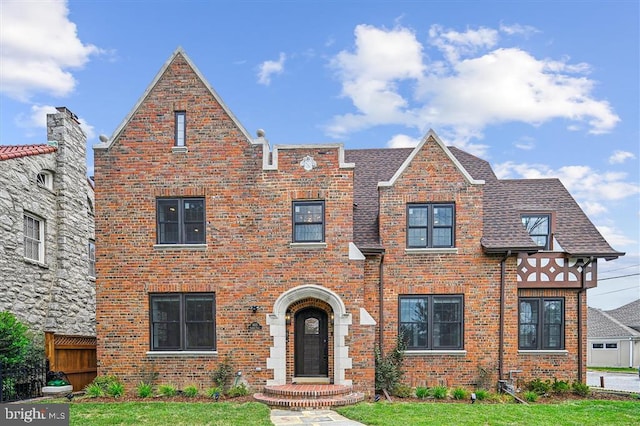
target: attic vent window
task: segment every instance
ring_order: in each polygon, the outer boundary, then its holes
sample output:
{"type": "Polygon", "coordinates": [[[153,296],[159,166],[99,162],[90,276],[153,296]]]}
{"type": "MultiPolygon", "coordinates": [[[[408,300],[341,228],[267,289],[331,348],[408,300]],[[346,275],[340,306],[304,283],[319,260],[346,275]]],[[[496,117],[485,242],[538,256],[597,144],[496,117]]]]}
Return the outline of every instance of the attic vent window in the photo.
{"type": "Polygon", "coordinates": [[[180,147],[184,147],[186,144],[186,111],[175,111],[175,146],[180,147]]]}
{"type": "Polygon", "coordinates": [[[51,172],[47,171],[43,171],[39,173],[38,174],[36,179],[38,186],[46,188],[50,190],[54,189],[53,188],[53,176],[51,172]]]}

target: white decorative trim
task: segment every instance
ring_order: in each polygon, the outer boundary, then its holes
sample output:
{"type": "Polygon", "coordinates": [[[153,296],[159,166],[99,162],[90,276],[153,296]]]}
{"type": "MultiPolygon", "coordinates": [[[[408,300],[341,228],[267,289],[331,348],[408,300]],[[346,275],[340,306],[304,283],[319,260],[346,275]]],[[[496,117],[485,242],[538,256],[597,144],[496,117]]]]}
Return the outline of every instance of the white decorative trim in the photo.
{"type": "Polygon", "coordinates": [[[173,146],[172,149],[172,153],[187,153],[188,151],[188,147],[186,146],[173,146]]]}
{"type": "Polygon", "coordinates": [[[464,350],[407,350],[403,353],[408,356],[436,355],[447,355],[466,356],[468,351],[464,350]]]}
{"type": "Polygon", "coordinates": [[[349,260],[365,260],[366,258],[358,248],[353,242],[349,242],[349,260]]]}
{"type": "Polygon", "coordinates": [[[172,356],[189,357],[212,356],[217,356],[219,352],[215,351],[147,351],[145,355],[155,357],[172,356]]]}
{"type": "Polygon", "coordinates": [[[458,248],[406,248],[405,251],[406,254],[458,254],[458,248]]]}
{"type": "Polygon", "coordinates": [[[569,352],[566,350],[518,350],[519,355],[520,354],[527,355],[568,355],[569,352]]]}
{"type": "Polygon", "coordinates": [[[317,163],[313,158],[312,156],[307,155],[301,160],[300,165],[301,166],[306,170],[304,171],[310,171],[317,167],[317,163]]]}
{"type": "Polygon", "coordinates": [[[313,243],[290,243],[290,248],[300,250],[304,250],[323,249],[327,247],[327,243],[323,242],[315,242],[313,243]]]}
{"type": "Polygon", "coordinates": [[[207,248],[207,244],[154,244],[154,250],[184,250],[201,251],[205,251],[207,248]]]}
{"type": "Polygon", "coordinates": [[[270,356],[266,359],[267,369],[273,370],[273,378],[267,380],[267,385],[286,385],[286,322],[285,318],[286,312],[291,304],[306,298],[314,298],[324,301],[332,307],[334,315],[334,384],[351,385],[353,381],[345,379],[345,370],[352,368],[352,360],[349,356],[349,347],[345,343],[345,338],[349,332],[349,327],[352,323],[352,315],[346,311],[344,303],[336,293],[324,287],[316,285],[303,285],[288,290],[281,294],[275,302],[273,308],[273,312],[266,315],[266,322],[269,327],[269,332],[273,339],[273,344],[270,348],[270,356]]]}
{"type": "Polygon", "coordinates": [[[377,324],[373,317],[371,316],[365,308],[360,308],[360,325],[375,325],[377,324]]]}

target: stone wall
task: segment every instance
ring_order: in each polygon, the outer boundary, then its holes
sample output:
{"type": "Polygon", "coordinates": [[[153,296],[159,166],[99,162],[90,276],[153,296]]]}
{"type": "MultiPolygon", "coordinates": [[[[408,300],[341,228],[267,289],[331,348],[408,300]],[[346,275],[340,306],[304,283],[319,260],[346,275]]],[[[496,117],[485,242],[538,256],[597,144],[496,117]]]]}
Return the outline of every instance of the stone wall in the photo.
{"type": "Polygon", "coordinates": [[[0,295],[0,310],[9,310],[37,332],[48,331],[64,334],[95,335],[95,281],[88,276],[88,241],[94,238],[93,214],[90,210],[88,198],[93,202],[93,190],[86,176],[86,139],[75,116],[65,108],[59,108],[58,113],[47,115],[49,145],[58,147],[55,152],[3,160],[0,164],[0,243],[0,273],[4,287],[0,295]],[[43,263],[24,258],[23,213],[33,214],[45,223],[45,252],[43,263]],[[48,170],[53,176],[52,189],[37,183],[37,174],[48,170]]]}

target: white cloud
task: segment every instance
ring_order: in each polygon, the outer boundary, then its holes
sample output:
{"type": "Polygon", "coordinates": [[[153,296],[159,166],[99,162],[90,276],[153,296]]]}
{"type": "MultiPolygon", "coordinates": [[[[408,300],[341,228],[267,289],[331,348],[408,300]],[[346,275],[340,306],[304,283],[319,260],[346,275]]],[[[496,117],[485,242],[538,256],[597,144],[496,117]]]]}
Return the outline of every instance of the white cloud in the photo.
{"type": "MultiPolygon", "coordinates": [[[[29,136],[42,135],[42,129],[46,129],[47,121],[46,115],[58,113],[56,107],[49,105],[32,105],[30,109],[30,114],[28,115],[21,114],[16,117],[15,122],[16,126],[26,129],[29,136]]],[[[95,137],[94,127],[88,123],[83,118],[79,117],[78,120],[83,131],[89,140],[95,137]]]]}
{"type": "Polygon", "coordinates": [[[514,146],[519,149],[529,151],[527,150],[531,150],[535,148],[535,140],[530,137],[524,136],[520,138],[515,142],[514,141],[514,146]]]}
{"type": "Polygon", "coordinates": [[[422,139],[418,139],[402,134],[397,134],[392,137],[387,143],[387,147],[392,148],[413,148],[417,146],[422,139]]]}
{"type": "Polygon", "coordinates": [[[268,86],[271,82],[272,75],[277,74],[282,74],[284,71],[284,64],[286,59],[286,55],[281,52],[279,56],[279,61],[274,61],[268,60],[264,62],[259,66],[258,79],[258,83],[268,86]]]}
{"type": "MultiPolygon", "coordinates": [[[[337,138],[345,138],[349,133],[384,124],[402,125],[423,132],[428,128],[437,128],[447,142],[481,155],[487,147],[479,144],[486,126],[510,122],[521,122],[537,126],[554,119],[564,119],[570,129],[586,128],[589,133],[597,134],[611,131],[620,120],[608,102],[596,99],[592,94],[595,82],[587,77],[591,67],[584,63],[571,63],[568,57],[557,59],[537,58],[522,49],[499,47],[499,31],[488,28],[469,29],[459,32],[435,25],[430,28],[430,46],[434,46],[442,55],[442,59],[432,59],[424,53],[425,47],[412,30],[399,26],[392,29],[379,28],[368,25],[358,25],[354,31],[355,45],[353,49],[340,51],[330,62],[342,84],[342,95],[352,101],[355,110],[344,115],[334,116],[326,128],[328,134],[337,138]]],[[[502,34],[533,34],[535,28],[512,26],[501,26],[502,34]]]]}
{"type": "Polygon", "coordinates": [[[602,225],[596,225],[598,230],[609,244],[614,247],[619,247],[628,245],[637,244],[637,240],[634,240],[623,234],[620,230],[613,227],[602,225]]]}
{"type": "Polygon", "coordinates": [[[69,12],[66,1],[54,0],[31,2],[33,1],[3,0],[0,18],[0,63],[0,91],[17,100],[25,102],[35,93],[43,93],[55,96],[65,96],[72,92],[75,87],[76,81],[69,69],[81,69],[92,54],[101,53],[96,46],[82,43],[77,34],[76,25],[68,19],[69,12]]]}
{"type": "Polygon", "coordinates": [[[532,26],[517,24],[508,25],[501,23],[500,26],[500,31],[508,35],[521,35],[527,38],[532,35],[540,32],[538,29],[532,26]]]}
{"type": "Polygon", "coordinates": [[[609,160],[608,160],[610,164],[621,164],[625,162],[626,160],[635,159],[636,157],[633,153],[625,151],[617,150],[609,157],[609,160]]]}

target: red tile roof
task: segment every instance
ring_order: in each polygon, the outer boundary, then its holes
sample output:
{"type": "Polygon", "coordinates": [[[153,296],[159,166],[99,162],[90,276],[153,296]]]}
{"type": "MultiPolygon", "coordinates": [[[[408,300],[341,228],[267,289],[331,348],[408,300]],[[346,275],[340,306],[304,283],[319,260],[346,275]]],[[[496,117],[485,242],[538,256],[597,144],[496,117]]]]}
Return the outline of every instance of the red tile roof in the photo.
{"type": "Polygon", "coordinates": [[[46,154],[55,152],[57,149],[57,147],[45,144],[40,144],[36,145],[0,145],[0,161],[5,160],[35,155],[46,154]]]}

